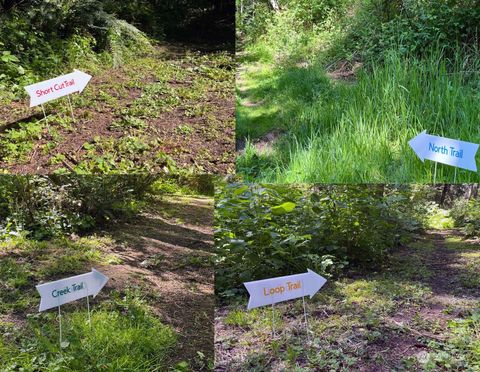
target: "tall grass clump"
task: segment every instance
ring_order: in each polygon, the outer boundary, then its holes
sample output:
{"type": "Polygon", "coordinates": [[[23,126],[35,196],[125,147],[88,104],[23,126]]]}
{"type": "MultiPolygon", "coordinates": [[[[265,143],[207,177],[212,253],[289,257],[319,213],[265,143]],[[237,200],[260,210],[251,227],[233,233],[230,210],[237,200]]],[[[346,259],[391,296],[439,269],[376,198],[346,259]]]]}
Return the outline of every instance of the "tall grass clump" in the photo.
{"type": "MultiPolygon", "coordinates": [[[[276,107],[276,113],[272,120],[283,124],[288,132],[269,151],[267,159],[259,151],[251,148],[240,157],[239,168],[250,181],[254,179],[264,182],[317,182],[340,183],[377,182],[433,182],[434,164],[428,161],[422,163],[408,145],[408,141],[424,130],[430,134],[480,143],[480,113],[478,109],[480,64],[478,51],[466,53],[459,48],[449,58],[441,48],[433,48],[426,57],[420,58],[405,56],[394,50],[390,51],[383,62],[373,63],[358,74],[355,83],[327,80],[320,66],[305,68],[293,67],[279,69],[273,72],[275,79],[269,84],[270,96],[267,103],[276,107]]],[[[439,165],[435,179],[440,182],[478,182],[478,174],[453,168],[439,165]]]]}
{"type": "Polygon", "coordinates": [[[152,371],[165,370],[167,359],[176,344],[176,335],[173,329],[163,324],[150,313],[146,304],[140,299],[127,293],[124,299],[117,297],[115,301],[103,303],[91,313],[91,328],[85,310],[64,311],[62,319],[64,344],[62,349],[59,343],[59,328],[55,312],[49,312],[39,315],[30,316],[26,329],[21,331],[10,329],[0,342],[0,361],[3,371],[15,371],[19,370],[34,371],[58,371],[62,370],[79,371],[97,371],[101,370],[116,371],[152,371]]]}

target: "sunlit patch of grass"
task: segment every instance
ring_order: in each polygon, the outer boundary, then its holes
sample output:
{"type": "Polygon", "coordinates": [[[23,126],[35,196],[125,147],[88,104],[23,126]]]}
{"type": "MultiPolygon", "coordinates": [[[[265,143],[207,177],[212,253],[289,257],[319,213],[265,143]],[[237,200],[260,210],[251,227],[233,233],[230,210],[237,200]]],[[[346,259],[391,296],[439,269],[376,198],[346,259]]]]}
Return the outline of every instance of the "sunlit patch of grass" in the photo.
{"type": "Polygon", "coordinates": [[[387,314],[396,310],[406,304],[410,305],[423,303],[427,297],[431,294],[430,290],[426,287],[420,284],[400,281],[395,278],[382,278],[378,279],[359,280],[346,284],[342,287],[342,293],[345,295],[347,304],[358,305],[365,307],[372,311],[387,314]]]}
{"type": "Polygon", "coordinates": [[[480,246],[478,243],[472,241],[466,240],[461,236],[447,236],[445,239],[445,243],[447,247],[447,248],[461,251],[464,250],[480,250],[480,246]]]}
{"type": "Polygon", "coordinates": [[[176,335],[173,329],[163,324],[152,315],[147,305],[139,298],[128,292],[124,297],[114,293],[111,300],[93,306],[91,327],[88,322],[87,312],[78,305],[69,306],[77,310],[63,312],[63,339],[69,344],[65,349],[59,346],[57,317],[55,312],[47,312],[29,317],[26,329],[19,331],[11,330],[15,333],[13,340],[0,339],[0,362],[6,370],[45,370],[49,371],[60,370],[117,370],[154,370],[166,368],[165,362],[176,344],[176,335]],[[27,347],[28,353],[22,352],[27,347]]]}
{"type": "Polygon", "coordinates": [[[236,309],[229,312],[225,318],[224,322],[228,325],[236,326],[244,328],[254,325],[255,323],[259,321],[261,313],[258,309],[254,309],[250,311],[247,311],[236,309]]]}
{"type": "Polygon", "coordinates": [[[427,223],[427,227],[434,229],[449,229],[454,228],[455,223],[453,219],[450,215],[449,210],[439,208],[435,208],[432,212],[428,214],[427,223]]]}
{"type": "MultiPolygon", "coordinates": [[[[273,162],[259,171],[249,169],[259,166],[252,156],[241,155],[238,170],[245,176],[247,181],[300,183],[305,182],[339,183],[408,182],[432,183],[435,170],[433,162],[421,162],[408,144],[413,137],[424,130],[431,134],[474,142],[478,142],[476,102],[477,98],[476,87],[465,81],[462,71],[462,58],[459,54],[452,67],[447,67],[447,61],[441,55],[441,51],[433,51],[430,57],[420,60],[406,59],[392,52],[383,64],[373,65],[371,70],[358,72],[355,84],[328,81],[322,66],[314,63],[305,68],[290,65],[272,69],[265,83],[263,73],[251,74],[248,69],[241,73],[238,96],[241,108],[238,112],[237,133],[240,139],[261,135],[256,128],[260,122],[261,128],[280,129],[286,128],[288,132],[274,145],[273,162]],[[257,102],[260,97],[267,100],[261,105],[248,107],[243,104],[246,100],[257,102]],[[266,109],[274,115],[256,115],[266,109]]],[[[478,174],[438,165],[436,176],[436,182],[478,182],[478,174]]]]}

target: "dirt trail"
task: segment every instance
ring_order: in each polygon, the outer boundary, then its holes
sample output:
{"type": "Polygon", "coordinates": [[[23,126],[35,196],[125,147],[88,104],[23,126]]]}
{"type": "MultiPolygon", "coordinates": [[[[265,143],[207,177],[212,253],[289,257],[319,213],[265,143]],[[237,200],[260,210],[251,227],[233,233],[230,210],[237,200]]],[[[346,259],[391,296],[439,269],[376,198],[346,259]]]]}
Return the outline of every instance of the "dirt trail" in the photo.
{"type": "Polygon", "coordinates": [[[228,57],[205,53],[184,47],[165,45],[118,68],[108,68],[95,72],[87,88],[81,95],[73,95],[75,122],[71,122],[69,109],[64,98],[45,104],[49,124],[46,126],[40,107],[29,109],[27,99],[0,105],[0,143],[4,149],[0,151],[0,167],[12,173],[51,173],[59,169],[73,170],[80,168],[89,172],[105,171],[105,166],[126,171],[125,167],[144,167],[156,172],[162,171],[168,162],[164,157],[169,157],[179,166],[210,173],[228,173],[234,170],[234,125],[235,111],[234,96],[231,90],[234,76],[228,57]]]}
{"type": "Polygon", "coordinates": [[[213,359],[213,318],[214,304],[213,269],[211,264],[213,211],[211,199],[177,197],[160,201],[151,212],[147,213],[131,222],[119,225],[104,232],[114,238],[117,243],[114,253],[121,258],[122,264],[101,268],[111,279],[108,286],[121,291],[131,285],[137,285],[149,292],[148,298],[153,305],[153,309],[162,321],[173,326],[179,334],[179,342],[174,363],[184,360],[194,360],[197,356],[197,351],[201,351],[209,358],[213,359]]]}
{"type": "Polygon", "coordinates": [[[295,365],[311,370],[345,369],[366,372],[380,372],[396,370],[420,370],[431,353],[436,354],[444,346],[448,350],[453,334],[449,324],[450,320],[468,317],[480,300],[480,294],[477,283],[478,275],[475,264],[480,256],[480,245],[478,240],[467,239],[457,230],[431,230],[420,235],[417,240],[402,248],[395,249],[392,253],[389,265],[378,271],[352,271],[350,276],[329,283],[323,292],[324,298],[307,302],[307,308],[310,314],[310,324],[316,335],[313,348],[307,347],[303,331],[301,306],[292,301],[279,305],[283,330],[275,350],[270,347],[270,327],[264,321],[267,317],[265,313],[247,316],[243,320],[238,313],[226,320],[233,311],[245,311],[243,306],[233,305],[219,307],[216,312],[216,345],[217,371],[235,371],[241,367],[247,370],[253,366],[259,370],[281,371],[295,365]],[[248,322],[249,316],[256,321],[248,322]]]}
{"type": "MultiPolygon", "coordinates": [[[[248,67],[244,65],[240,65],[237,69],[236,80],[236,87],[239,98],[239,105],[248,109],[255,110],[256,108],[260,108],[265,105],[267,101],[266,97],[254,100],[250,96],[250,88],[247,83],[245,76],[248,73],[254,72],[261,69],[260,65],[255,65],[248,67]]],[[[252,138],[252,144],[259,153],[268,153],[272,151],[274,145],[283,135],[283,131],[275,129],[257,138],[252,138]]],[[[246,145],[246,138],[237,137],[236,142],[236,150],[239,155],[244,152],[246,145]]]]}
{"type": "MultiPolygon", "coordinates": [[[[403,359],[407,357],[414,357],[421,363],[428,354],[429,348],[424,340],[442,342],[447,341],[448,321],[466,316],[479,300],[480,296],[478,289],[466,288],[461,281],[466,265],[465,259],[461,257],[461,251],[447,247],[446,237],[454,237],[463,238],[462,234],[457,230],[428,230],[424,237],[427,245],[431,242],[432,248],[421,252],[421,262],[432,275],[428,277],[418,279],[429,287],[432,293],[424,305],[419,308],[406,306],[402,308],[392,316],[385,319],[386,326],[392,331],[391,336],[379,345],[375,345],[372,349],[373,352],[378,352],[383,348],[390,350],[384,357],[390,360],[388,364],[400,366],[403,359]],[[390,352],[396,350],[395,354],[390,352]]],[[[389,370],[375,365],[368,365],[368,369],[374,371],[384,371],[389,370]]],[[[480,247],[473,242],[471,250],[480,251],[480,247]]]]}

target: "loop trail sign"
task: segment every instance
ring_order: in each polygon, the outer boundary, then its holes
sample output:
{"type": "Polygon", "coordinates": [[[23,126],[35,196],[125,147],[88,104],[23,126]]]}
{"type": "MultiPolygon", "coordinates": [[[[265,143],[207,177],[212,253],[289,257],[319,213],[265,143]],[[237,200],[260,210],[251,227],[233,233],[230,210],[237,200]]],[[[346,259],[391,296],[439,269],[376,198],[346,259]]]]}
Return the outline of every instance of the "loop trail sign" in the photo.
{"type": "Polygon", "coordinates": [[[57,99],[61,97],[69,95],[76,92],[82,92],[89,82],[92,76],[83,72],[75,69],[74,72],[45,81],[24,87],[30,97],[30,107],[41,105],[49,101],[57,99]]]}
{"type": "Polygon", "coordinates": [[[248,305],[248,309],[269,305],[289,300],[303,297],[308,295],[311,299],[325,283],[327,280],[313,271],[308,269],[307,273],[298,274],[243,283],[249,293],[250,297],[248,305]]]}
{"type": "Polygon", "coordinates": [[[48,283],[35,286],[41,297],[39,312],[46,310],[63,305],[63,304],[77,300],[91,295],[95,297],[105,285],[109,278],[100,272],[92,268],[92,272],[48,283]]]}
{"type": "Polygon", "coordinates": [[[408,142],[410,146],[423,163],[425,159],[477,172],[477,167],[475,158],[479,145],[474,143],[466,142],[427,134],[426,131],[424,131],[408,142]]]}

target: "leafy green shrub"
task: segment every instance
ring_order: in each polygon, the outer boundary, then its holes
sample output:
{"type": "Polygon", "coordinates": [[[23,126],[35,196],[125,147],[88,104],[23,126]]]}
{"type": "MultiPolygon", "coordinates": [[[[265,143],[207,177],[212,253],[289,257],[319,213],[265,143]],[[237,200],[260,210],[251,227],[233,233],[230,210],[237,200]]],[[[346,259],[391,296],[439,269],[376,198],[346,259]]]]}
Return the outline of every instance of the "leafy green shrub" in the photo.
{"type": "Polygon", "coordinates": [[[34,1],[22,3],[9,12],[0,16],[0,86],[8,87],[20,96],[24,93],[22,87],[44,78],[76,68],[98,66],[100,61],[110,60],[117,67],[127,58],[149,50],[151,46],[147,37],[135,27],[122,20],[117,19],[103,10],[104,2],[99,0],[77,1],[68,2],[53,0],[48,2],[42,1],[34,1]]]}
{"type": "Polygon", "coordinates": [[[25,176],[5,176],[0,179],[0,226],[4,235],[15,234],[19,231],[27,231],[33,239],[43,239],[68,232],[89,230],[98,223],[102,223],[116,217],[121,217],[138,211],[138,202],[148,190],[155,177],[147,175],[136,176],[112,176],[108,177],[88,176],[55,176],[47,177],[25,176]]]}
{"type": "Polygon", "coordinates": [[[451,213],[452,216],[455,221],[455,225],[462,228],[468,236],[480,236],[480,200],[477,198],[468,200],[466,199],[460,199],[456,201],[452,208],[451,213]]]}
{"type": "Polygon", "coordinates": [[[466,45],[475,46],[478,41],[478,35],[480,20],[480,4],[478,0],[444,0],[426,1],[422,0],[402,1],[369,0],[364,2],[351,24],[349,35],[346,39],[346,47],[359,53],[366,59],[383,59],[388,51],[394,49],[406,55],[421,56],[434,45],[450,54],[454,53],[457,45],[466,45]]]}
{"type": "Polygon", "coordinates": [[[309,268],[328,276],[336,275],[351,262],[370,267],[380,264],[386,257],[388,250],[400,244],[403,237],[421,226],[415,207],[416,201],[408,194],[408,187],[401,189],[385,186],[326,186],[309,189],[301,186],[230,184],[217,194],[215,239],[217,252],[216,289],[221,296],[233,296],[242,291],[241,282],[301,272],[309,268]]]}

